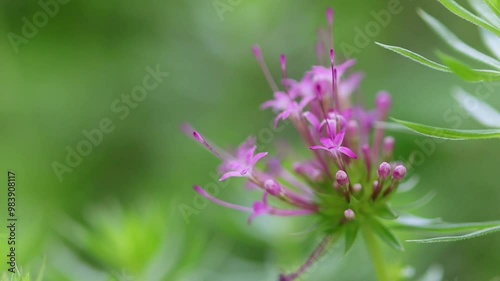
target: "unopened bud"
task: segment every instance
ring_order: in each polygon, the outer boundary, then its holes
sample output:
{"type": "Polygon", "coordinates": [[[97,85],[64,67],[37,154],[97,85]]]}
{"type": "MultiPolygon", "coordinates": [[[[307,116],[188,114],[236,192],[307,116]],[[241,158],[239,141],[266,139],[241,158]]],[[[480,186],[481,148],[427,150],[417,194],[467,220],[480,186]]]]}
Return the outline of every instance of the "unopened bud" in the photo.
{"type": "Polygon", "coordinates": [[[376,100],[376,105],[379,112],[380,113],[384,116],[387,114],[391,106],[392,102],[392,100],[390,94],[386,92],[381,92],[377,95],[376,100]]]}
{"type": "Polygon", "coordinates": [[[406,166],[401,165],[397,165],[394,169],[393,174],[394,179],[399,181],[403,179],[406,175],[407,171],[405,167],[406,166]]]}
{"type": "Polygon", "coordinates": [[[395,144],[395,140],[392,136],[388,136],[384,138],[383,143],[384,151],[387,155],[391,155],[393,153],[395,144]]]}
{"type": "Polygon", "coordinates": [[[380,178],[381,179],[385,179],[389,177],[391,172],[391,165],[386,162],[382,162],[379,167],[378,170],[378,175],[380,178]]]}
{"type": "Polygon", "coordinates": [[[339,170],[336,174],[336,180],[339,185],[343,186],[347,185],[349,181],[348,176],[346,172],[342,170],[339,170]]]}
{"type": "Polygon", "coordinates": [[[355,219],[355,214],[353,210],[349,209],[348,209],[344,211],[345,218],[350,221],[355,219]]]}
{"type": "Polygon", "coordinates": [[[362,189],[362,185],[358,183],[356,184],[354,184],[352,188],[354,189],[352,190],[356,193],[359,193],[362,189]]]}
{"type": "Polygon", "coordinates": [[[269,179],[264,182],[264,187],[265,187],[267,192],[272,195],[275,196],[279,196],[283,195],[283,189],[279,184],[279,183],[274,180],[270,179],[269,179]]]}

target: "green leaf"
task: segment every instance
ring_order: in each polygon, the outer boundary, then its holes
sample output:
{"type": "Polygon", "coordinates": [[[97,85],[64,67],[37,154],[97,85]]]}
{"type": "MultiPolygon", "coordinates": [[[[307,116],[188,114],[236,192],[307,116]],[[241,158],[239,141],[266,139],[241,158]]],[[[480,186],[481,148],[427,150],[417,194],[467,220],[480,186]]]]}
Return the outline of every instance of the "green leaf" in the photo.
{"type": "Polygon", "coordinates": [[[357,236],[359,229],[359,224],[352,222],[350,223],[348,223],[345,228],[345,254],[349,253],[348,252],[352,247],[357,237],[357,236]]]}
{"type": "Polygon", "coordinates": [[[422,218],[410,215],[402,215],[396,222],[396,224],[390,226],[393,228],[412,232],[419,231],[429,234],[445,233],[449,235],[454,234],[463,234],[469,232],[473,232],[493,228],[500,227],[500,221],[477,222],[473,223],[450,223],[444,222],[438,219],[430,219],[422,218]]]}
{"type": "Polygon", "coordinates": [[[396,250],[400,251],[404,251],[404,248],[400,240],[385,226],[379,221],[376,219],[370,219],[368,221],[372,230],[386,243],[390,246],[396,250]]]}
{"type": "Polygon", "coordinates": [[[451,72],[451,71],[447,66],[437,63],[409,50],[399,47],[395,46],[387,45],[377,42],[374,42],[378,45],[386,49],[390,50],[410,59],[426,66],[440,71],[447,72],[451,72]]]}
{"type": "Polygon", "coordinates": [[[409,204],[398,206],[397,207],[398,210],[402,209],[405,210],[412,210],[417,209],[426,205],[435,197],[437,193],[435,191],[431,191],[422,197],[416,200],[415,200],[409,204]]]}
{"type": "Polygon", "coordinates": [[[500,80],[500,72],[491,70],[482,70],[472,69],[468,66],[462,62],[450,56],[440,52],[437,54],[448,67],[458,76],[464,80],[469,82],[498,81],[500,80]]]}
{"type": "Polygon", "coordinates": [[[468,45],[461,40],[454,34],[445,26],[435,18],[428,14],[422,10],[418,10],[419,14],[426,23],[449,45],[457,51],[470,58],[491,66],[495,68],[500,68],[500,62],[492,57],[488,56],[477,50],[468,45]]]}
{"type": "Polygon", "coordinates": [[[500,0],[484,0],[484,1],[496,15],[500,18],[500,0]]]}
{"type": "Polygon", "coordinates": [[[498,37],[494,34],[489,31],[484,29],[480,29],[481,37],[486,46],[490,51],[493,54],[498,58],[500,59],[500,37],[498,37]]]}
{"type": "Polygon", "coordinates": [[[422,239],[406,240],[406,242],[425,243],[451,242],[459,241],[464,240],[475,238],[488,234],[500,231],[500,224],[499,226],[488,228],[483,229],[465,234],[464,235],[448,236],[436,237],[432,238],[422,239]]]}
{"type": "Polygon", "coordinates": [[[500,29],[500,18],[499,18],[494,10],[494,8],[489,6],[485,1],[469,0],[468,3],[473,7],[476,12],[476,14],[481,15],[481,17],[485,19],[494,26],[498,29],[500,29]]]}
{"type": "Polygon", "coordinates": [[[385,204],[382,204],[375,210],[377,215],[384,219],[393,220],[398,218],[399,216],[389,205],[388,203],[383,203],[385,204]]]}
{"type": "Polygon", "coordinates": [[[473,14],[469,11],[464,8],[454,1],[452,0],[438,0],[440,3],[453,13],[462,18],[478,26],[489,30],[494,33],[498,36],[500,36],[500,30],[496,28],[483,19],[473,14]]]}
{"type": "Polygon", "coordinates": [[[492,107],[483,101],[468,93],[460,88],[456,88],[453,94],[454,97],[461,106],[475,119],[480,123],[485,126],[495,128],[500,128],[500,113],[492,107]]]}
{"type": "Polygon", "coordinates": [[[478,130],[467,130],[449,129],[429,126],[411,122],[396,119],[392,118],[392,120],[401,124],[416,132],[426,136],[450,140],[460,140],[479,139],[483,139],[500,138],[500,129],[478,130]]]}

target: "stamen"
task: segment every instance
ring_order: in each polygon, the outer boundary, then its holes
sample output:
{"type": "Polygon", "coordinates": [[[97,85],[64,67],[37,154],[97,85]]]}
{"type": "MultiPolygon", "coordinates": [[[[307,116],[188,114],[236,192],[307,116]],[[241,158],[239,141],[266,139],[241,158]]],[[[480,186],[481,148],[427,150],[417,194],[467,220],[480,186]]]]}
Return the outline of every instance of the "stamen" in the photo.
{"type": "Polygon", "coordinates": [[[279,90],[277,85],[273,78],[263,57],[260,47],[257,45],[255,45],[252,50],[254,55],[259,63],[266,78],[273,92],[278,92],[279,90]]]}

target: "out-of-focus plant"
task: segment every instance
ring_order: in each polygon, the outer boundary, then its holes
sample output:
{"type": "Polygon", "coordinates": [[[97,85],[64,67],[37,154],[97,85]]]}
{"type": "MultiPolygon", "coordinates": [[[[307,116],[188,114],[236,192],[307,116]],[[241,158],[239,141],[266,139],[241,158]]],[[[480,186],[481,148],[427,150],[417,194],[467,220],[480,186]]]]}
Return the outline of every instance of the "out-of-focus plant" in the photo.
{"type": "Polygon", "coordinates": [[[44,280],[45,268],[45,261],[44,261],[37,275],[36,279],[32,278],[30,274],[31,273],[25,273],[20,270],[17,270],[19,271],[15,273],[9,272],[3,272],[0,276],[0,281],[40,281],[44,280]]]}
{"type": "Polygon", "coordinates": [[[412,51],[399,47],[376,43],[381,46],[395,52],[431,68],[441,71],[454,73],[463,79],[471,82],[500,81],[500,3],[495,0],[469,0],[470,5],[475,9],[477,15],[469,11],[452,0],[437,0],[449,10],[458,16],[480,27],[481,32],[481,36],[486,46],[496,58],[475,49],[464,42],[460,39],[438,20],[422,10],[417,11],[423,20],[452,48],[459,53],[466,57],[488,66],[488,69],[474,69],[458,59],[442,52],[437,53],[443,64],[438,63],[424,57],[412,51]]]}
{"type": "MultiPolygon", "coordinates": [[[[468,0],[469,4],[475,10],[475,14],[461,6],[453,0],[437,0],[450,11],[460,17],[479,27],[481,38],[491,54],[484,53],[474,48],[463,41],[438,20],[422,10],[417,11],[422,19],[455,51],[468,58],[487,66],[489,69],[475,69],[456,58],[438,50],[437,54],[443,64],[437,63],[414,52],[400,47],[376,43],[381,46],[433,69],[446,72],[452,72],[467,82],[489,82],[500,81],[500,0],[468,0]]],[[[500,138],[500,114],[488,105],[462,90],[457,90],[454,97],[463,105],[472,100],[476,106],[472,111],[465,105],[465,109],[482,124],[493,129],[479,130],[465,130],[449,129],[430,126],[395,119],[395,121],[423,135],[445,139],[456,140],[500,138]]]]}
{"type": "Polygon", "coordinates": [[[63,225],[61,232],[66,243],[71,251],[64,250],[53,256],[68,256],[67,260],[57,260],[53,264],[60,275],[69,277],[70,279],[87,280],[90,273],[86,272],[83,276],[75,276],[83,270],[71,270],[72,266],[80,267],[83,261],[86,267],[95,270],[95,279],[123,281],[187,280],[188,276],[196,273],[193,268],[200,260],[201,254],[204,250],[206,242],[203,235],[185,232],[179,226],[177,218],[172,216],[165,218],[165,213],[160,207],[156,207],[150,204],[140,204],[135,208],[122,208],[118,203],[108,204],[104,207],[95,207],[87,210],[84,223],[79,223],[69,219],[63,225]],[[71,262],[72,257],[79,262],[71,262]]]}
{"type": "MultiPolygon", "coordinates": [[[[198,185],[193,189],[204,198],[225,207],[248,213],[249,224],[260,216],[269,215],[286,217],[307,216],[315,221],[315,233],[322,236],[322,240],[304,264],[295,271],[280,275],[279,281],[297,280],[339,240],[344,239],[346,254],[361,234],[370,252],[378,279],[382,281],[407,279],[401,261],[390,261],[385,257],[381,242],[397,251],[404,251],[404,246],[394,231],[408,231],[429,236],[425,238],[406,241],[421,243],[450,242],[473,238],[500,230],[500,222],[466,223],[457,224],[444,222],[439,219],[427,219],[411,215],[411,210],[427,203],[432,195],[408,204],[400,204],[413,183],[407,182],[405,165],[394,160],[393,155],[395,139],[386,135],[383,128],[375,127],[375,123],[387,120],[392,101],[391,96],[386,92],[381,92],[377,95],[375,109],[369,110],[352,102],[363,77],[361,73],[347,74],[356,61],[350,60],[340,64],[336,64],[332,37],[327,35],[319,39],[317,52],[320,65],[324,60],[325,54],[329,54],[329,66],[313,66],[300,81],[288,79],[286,58],[283,54],[280,59],[283,78],[281,82],[284,90],[280,90],[269,70],[259,47],[254,47],[253,51],[274,94],[274,99],[263,103],[262,108],[276,111],[275,126],[286,120],[295,126],[311,155],[310,159],[296,159],[294,154],[269,159],[267,152],[257,152],[256,139],[250,138],[237,148],[234,153],[228,153],[218,148],[188,124],[183,130],[223,162],[220,168],[221,182],[233,177],[246,178],[249,188],[263,191],[263,199],[250,206],[241,206],[220,200],[198,185]],[[264,170],[258,166],[266,160],[264,170]],[[328,46],[331,51],[325,52],[328,46]]],[[[327,13],[330,35],[333,29],[333,12],[330,8],[327,13]]]]}

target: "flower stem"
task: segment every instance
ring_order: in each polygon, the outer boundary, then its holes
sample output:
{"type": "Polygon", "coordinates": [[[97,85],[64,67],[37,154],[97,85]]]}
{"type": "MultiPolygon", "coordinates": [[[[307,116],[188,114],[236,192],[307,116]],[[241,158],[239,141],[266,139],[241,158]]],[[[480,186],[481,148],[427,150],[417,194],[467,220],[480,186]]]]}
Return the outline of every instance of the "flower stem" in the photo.
{"type": "Polygon", "coordinates": [[[376,237],[371,228],[365,227],[363,230],[365,241],[367,245],[369,251],[374,265],[378,280],[383,281],[390,280],[388,274],[386,266],[386,262],[383,256],[382,250],[380,246],[379,242],[376,237]]]}
{"type": "Polygon", "coordinates": [[[307,271],[310,267],[322,257],[337,238],[337,236],[329,235],[324,238],[308,259],[296,272],[286,275],[280,275],[279,281],[294,281],[307,271]]]}

